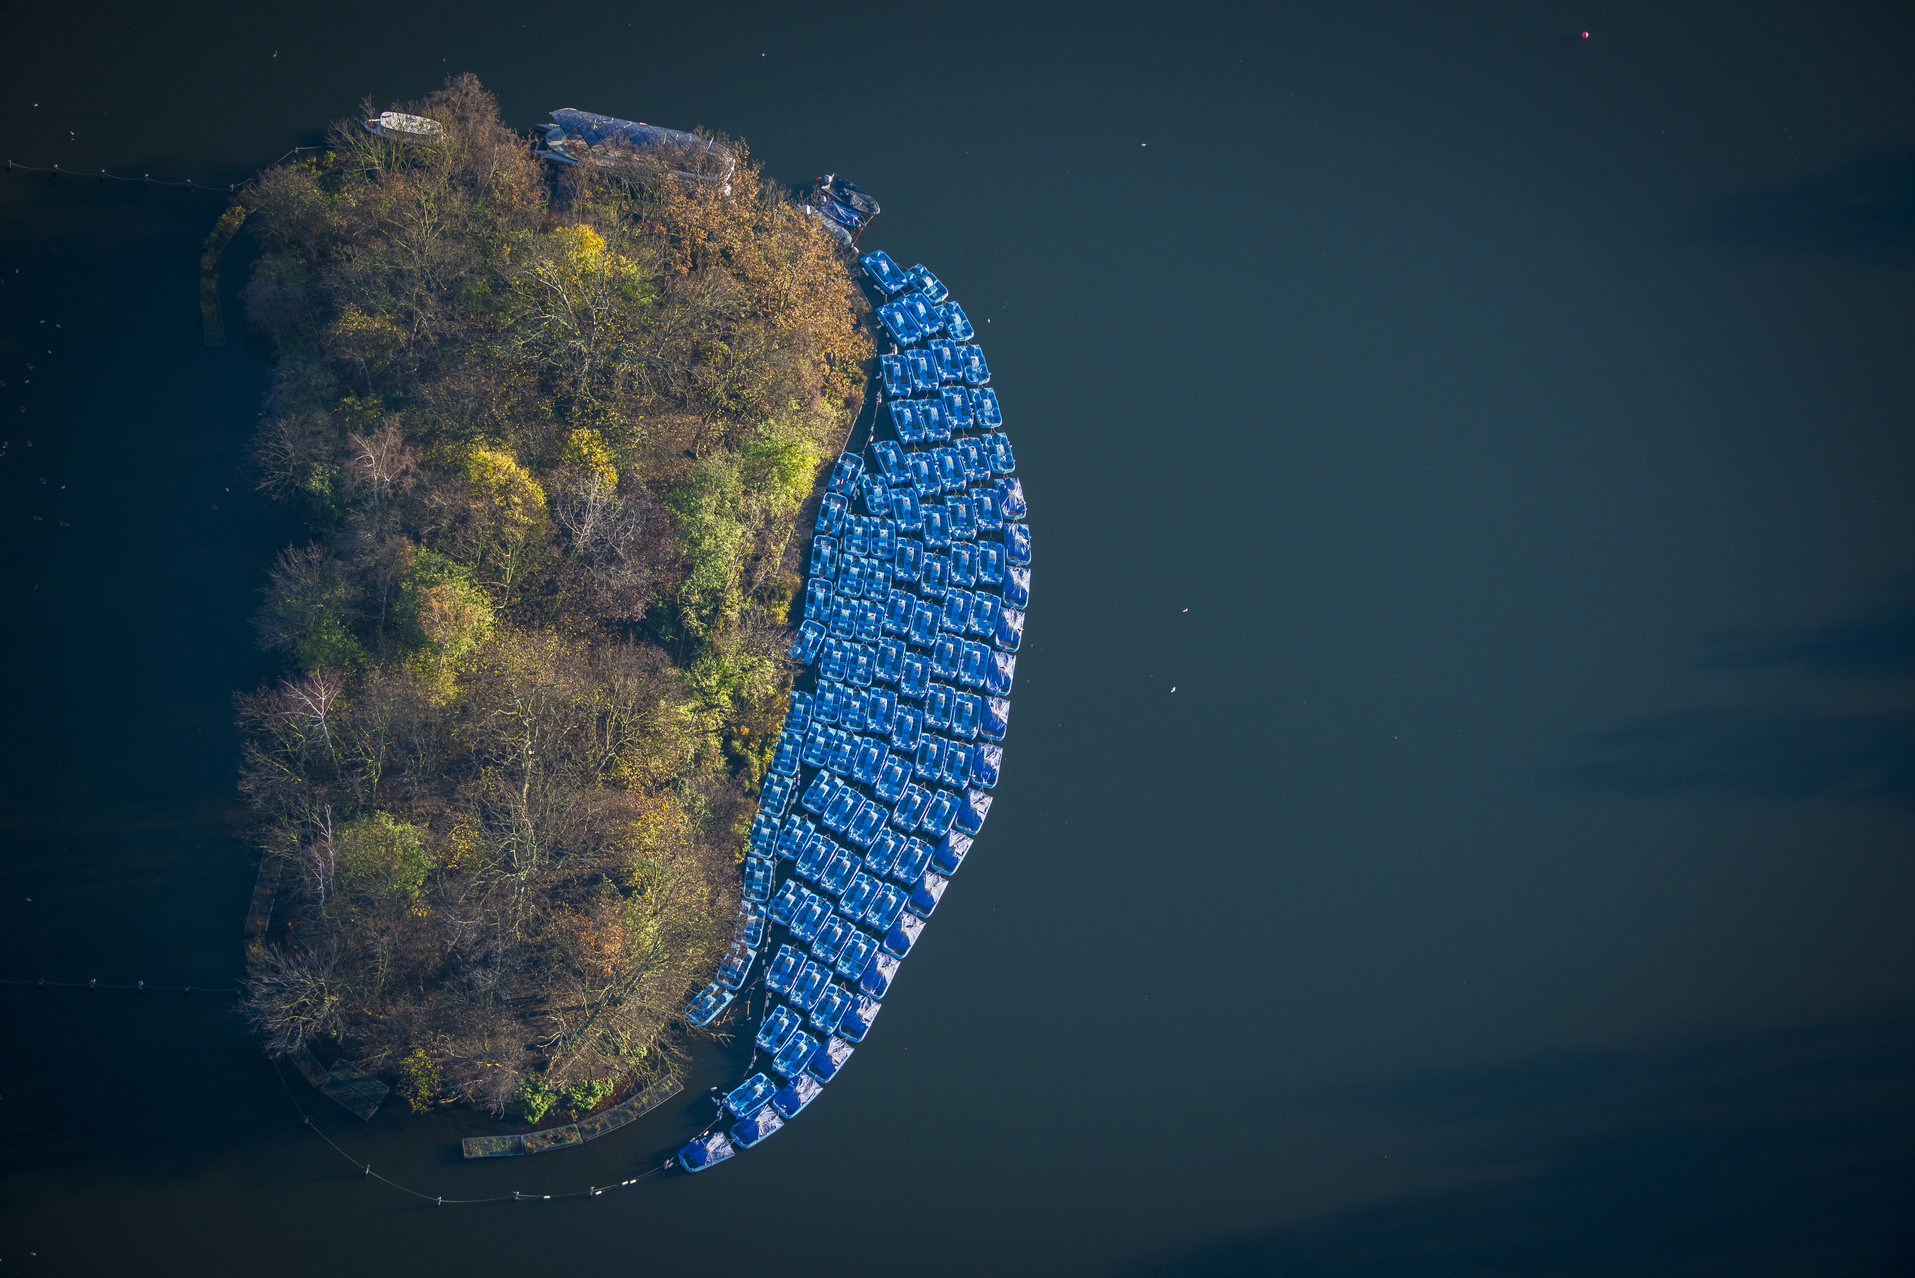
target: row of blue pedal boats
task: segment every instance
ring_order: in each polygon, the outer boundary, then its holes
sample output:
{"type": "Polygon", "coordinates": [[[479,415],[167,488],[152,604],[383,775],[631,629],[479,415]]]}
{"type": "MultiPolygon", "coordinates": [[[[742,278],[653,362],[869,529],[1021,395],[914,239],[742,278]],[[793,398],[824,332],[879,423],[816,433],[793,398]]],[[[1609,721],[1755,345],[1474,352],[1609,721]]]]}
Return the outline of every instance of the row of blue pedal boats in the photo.
{"type": "Polygon", "coordinates": [[[881,299],[876,312],[897,346],[880,357],[881,402],[864,453],[845,452],[835,462],[817,513],[793,658],[806,668],[774,747],[749,833],[737,930],[715,978],[685,1009],[690,1023],[709,1027],[760,981],[765,991],[753,1037],[753,1062],[768,1061],[718,1100],[719,1119],[677,1153],[684,1170],[699,1173],[768,1138],[811,1104],[866,1039],[905,958],[912,952],[984,824],[1000,774],[1014,678],[1029,600],[1031,551],[1027,504],[987,364],[972,327],[943,284],[921,264],[904,271],[883,251],[860,258],[865,278],[881,299]]]}

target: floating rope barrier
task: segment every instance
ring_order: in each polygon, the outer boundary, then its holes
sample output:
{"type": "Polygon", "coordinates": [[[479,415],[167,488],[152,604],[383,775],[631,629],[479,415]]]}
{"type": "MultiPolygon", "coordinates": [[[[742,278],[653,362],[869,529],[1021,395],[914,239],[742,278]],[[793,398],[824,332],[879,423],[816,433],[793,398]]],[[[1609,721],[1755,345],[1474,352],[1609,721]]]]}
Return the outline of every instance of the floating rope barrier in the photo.
{"type": "Polygon", "coordinates": [[[127,990],[143,992],[178,992],[189,994],[196,992],[239,995],[241,991],[238,987],[221,987],[186,985],[159,985],[138,981],[127,983],[104,982],[94,979],[83,981],[69,981],[36,978],[32,979],[0,979],[0,985],[31,986],[42,988],[69,988],[95,990],[127,990]]]}
{"type": "Polygon", "coordinates": [[[631,1187],[672,1169],[675,1160],[669,1156],[658,1166],[631,1178],[605,1185],[588,1185],[586,1189],[547,1193],[525,1193],[521,1191],[476,1198],[453,1198],[424,1192],[398,1182],[374,1170],[373,1166],[346,1150],[325,1133],[299,1103],[275,1058],[272,1064],[290,1103],[299,1114],[305,1129],[315,1134],[343,1158],[360,1170],[362,1177],[377,1180],[397,1191],[440,1207],[448,1205],[477,1205],[507,1202],[537,1202],[601,1196],[608,1190],[631,1187]]]}
{"type": "MultiPolygon", "coordinates": [[[[527,1193],[519,1191],[479,1198],[459,1198],[427,1193],[387,1177],[337,1143],[319,1127],[294,1094],[277,1059],[271,1060],[274,1071],[295,1111],[299,1114],[303,1126],[361,1171],[362,1177],[377,1180],[400,1192],[436,1206],[545,1201],[602,1196],[607,1190],[631,1187],[674,1168],[675,1160],[668,1156],[660,1165],[631,1178],[614,1183],[552,1193],[527,1193]]],[[[140,981],[126,983],[94,981],[66,981],[35,978],[31,979],[0,979],[0,985],[44,988],[226,994],[239,995],[238,987],[216,987],[193,985],[155,985],[140,981]]]]}
{"type": "Polygon", "coordinates": [[[280,157],[249,176],[227,184],[209,184],[189,178],[182,181],[155,179],[149,174],[134,177],[112,173],[104,168],[91,172],[65,167],[57,163],[50,166],[27,165],[10,159],[6,161],[8,172],[42,173],[57,177],[66,176],[144,185],[180,188],[225,194],[231,194],[266,170],[301,152],[325,150],[320,146],[293,147],[280,157]]]}

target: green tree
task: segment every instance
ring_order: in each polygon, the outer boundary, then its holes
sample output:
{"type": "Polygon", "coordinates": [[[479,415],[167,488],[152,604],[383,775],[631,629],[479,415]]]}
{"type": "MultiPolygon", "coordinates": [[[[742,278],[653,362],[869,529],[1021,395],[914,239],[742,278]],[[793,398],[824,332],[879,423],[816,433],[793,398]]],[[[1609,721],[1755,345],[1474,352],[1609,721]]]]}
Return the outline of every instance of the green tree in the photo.
{"type": "Polygon", "coordinates": [[[332,836],[336,860],[335,882],[343,891],[375,897],[417,900],[434,865],[431,856],[424,850],[418,827],[395,820],[389,813],[377,811],[338,827],[332,836]]]}

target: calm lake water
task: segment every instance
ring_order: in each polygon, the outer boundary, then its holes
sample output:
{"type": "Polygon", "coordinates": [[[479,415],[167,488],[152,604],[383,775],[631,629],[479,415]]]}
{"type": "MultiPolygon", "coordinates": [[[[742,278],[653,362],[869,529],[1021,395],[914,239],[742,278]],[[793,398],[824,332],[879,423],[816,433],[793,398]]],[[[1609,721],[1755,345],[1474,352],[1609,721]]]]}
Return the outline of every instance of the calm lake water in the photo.
{"type": "MultiPolygon", "coordinates": [[[[224,181],[245,175],[370,97],[379,107],[472,69],[523,128],[563,105],[739,133],[782,179],[841,169],[886,204],[866,244],[933,267],[979,322],[1033,504],[1038,584],[1003,783],[989,827],[854,1061],[801,1122],[722,1171],[560,1204],[433,1210],[367,1180],[299,1127],[287,1094],[220,998],[0,989],[0,1258],[10,1272],[382,1273],[778,1263],[788,1271],[1378,1274],[1907,1273],[1915,1263],[1915,505],[1915,23],[1906,7],[1322,6],[1307,10],[747,8],[336,5],[320,10],[79,4],[15,11],[0,47],[0,151],[19,162],[224,181]]],[[[246,623],[268,562],[300,530],[252,495],[241,458],[267,376],[260,351],[200,344],[195,256],[222,203],[213,195],[16,175],[0,180],[0,671],[0,976],[229,983],[252,871],[237,829],[230,695],[267,674],[246,623]]],[[[392,1177],[447,1196],[564,1190],[630,1177],[704,1122],[694,1095],[736,1068],[713,1055],[680,1104],[585,1150],[473,1168],[455,1155],[470,1118],[356,1120],[294,1085],[330,1135],[392,1177]]]]}

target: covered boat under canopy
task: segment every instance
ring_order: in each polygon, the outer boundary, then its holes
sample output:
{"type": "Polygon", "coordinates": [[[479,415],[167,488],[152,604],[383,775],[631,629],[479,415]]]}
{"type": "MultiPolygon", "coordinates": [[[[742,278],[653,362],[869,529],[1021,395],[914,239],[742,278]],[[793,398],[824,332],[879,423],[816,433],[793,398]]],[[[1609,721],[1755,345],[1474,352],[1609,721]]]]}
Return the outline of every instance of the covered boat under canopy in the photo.
{"type": "Polygon", "coordinates": [[[801,1074],[791,1080],[789,1084],[773,1097],[771,1104],[787,1119],[794,1117],[822,1092],[823,1084],[809,1074],[801,1074]]]}
{"type": "Polygon", "coordinates": [[[731,1128],[731,1137],[739,1149],[750,1148],[783,1127],[784,1120],[771,1105],[767,1104],[731,1128]]]}
{"type": "Polygon", "coordinates": [[[689,1173],[697,1173],[733,1157],[736,1151],[731,1142],[723,1132],[713,1132],[689,1142],[679,1150],[678,1163],[689,1173]]]}
{"type": "Polygon", "coordinates": [[[555,161],[638,173],[657,168],[679,177],[716,184],[727,184],[737,164],[732,152],[714,140],[693,133],[567,108],[550,112],[554,123],[547,126],[544,156],[555,161]]]}

